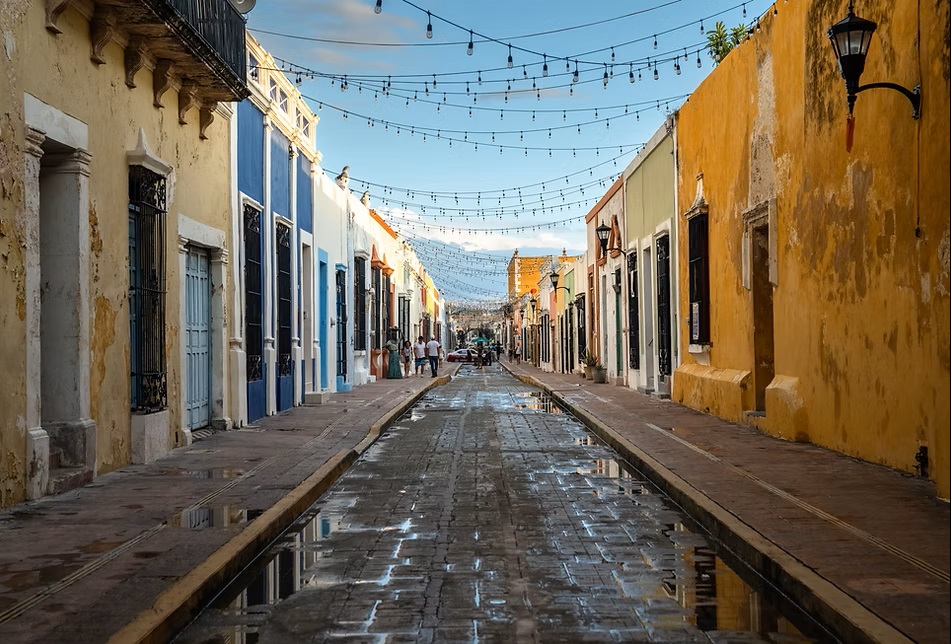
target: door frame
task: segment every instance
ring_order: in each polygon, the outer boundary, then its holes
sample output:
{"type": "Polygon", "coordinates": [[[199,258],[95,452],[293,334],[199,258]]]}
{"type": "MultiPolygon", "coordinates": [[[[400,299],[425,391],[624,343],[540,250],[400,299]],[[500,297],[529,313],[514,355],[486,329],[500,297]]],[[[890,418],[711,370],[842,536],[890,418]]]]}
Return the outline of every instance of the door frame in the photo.
{"type": "MultiPolygon", "coordinates": [[[[216,431],[230,429],[233,421],[225,415],[230,407],[229,390],[225,387],[227,362],[221,348],[227,346],[226,294],[228,252],[225,245],[226,231],[198,222],[180,213],[177,221],[179,261],[178,269],[179,307],[179,329],[186,329],[185,284],[188,252],[192,248],[204,249],[209,254],[211,298],[211,346],[218,349],[211,352],[210,385],[210,418],[209,427],[216,431]]],[[[189,445],[193,442],[192,430],[188,427],[187,392],[187,358],[186,343],[179,333],[179,427],[182,445],[189,445]]]]}

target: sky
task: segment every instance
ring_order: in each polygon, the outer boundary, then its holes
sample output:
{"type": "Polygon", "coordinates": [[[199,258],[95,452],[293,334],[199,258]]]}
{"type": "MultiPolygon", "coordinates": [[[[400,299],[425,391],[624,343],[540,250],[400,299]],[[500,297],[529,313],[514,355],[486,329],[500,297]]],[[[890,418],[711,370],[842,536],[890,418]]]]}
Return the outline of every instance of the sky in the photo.
{"type": "Polygon", "coordinates": [[[410,240],[444,298],[473,304],[504,300],[507,264],[515,248],[524,256],[584,252],[584,217],[665,120],[715,67],[705,48],[708,31],[720,20],[728,27],[752,23],[773,4],[764,0],[604,0],[581,2],[574,0],[382,0],[380,13],[374,11],[377,0],[259,0],[248,14],[248,29],[284,67],[320,120],[315,132],[324,170],[333,177],[348,165],[351,189],[358,197],[368,190],[372,206],[402,235],[410,240]]]}

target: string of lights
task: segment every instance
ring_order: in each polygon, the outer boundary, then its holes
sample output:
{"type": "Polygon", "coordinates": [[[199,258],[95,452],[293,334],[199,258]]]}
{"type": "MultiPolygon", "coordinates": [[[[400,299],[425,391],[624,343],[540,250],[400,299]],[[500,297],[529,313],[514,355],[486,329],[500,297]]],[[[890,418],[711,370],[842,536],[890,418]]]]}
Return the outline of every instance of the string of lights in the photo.
{"type": "MultiPolygon", "coordinates": [[[[656,43],[658,37],[699,24],[701,35],[705,32],[704,23],[741,8],[743,19],[747,17],[746,4],[753,4],[754,0],[749,0],[662,31],[621,43],[617,43],[578,54],[564,55],[550,55],[546,53],[511,44],[512,41],[582,28],[612,21],[608,19],[588,24],[511,37],[491,37],[447,19],[407,0],[400,0],[406,4],[427,15],[426,43],[391,43],[345,40],[313,37],[261,29],[252,29],[252,31],[285,38],[333,44],[367,47],[410,47],[453,46],[466,45],[466,53],[471,56],[476,43],[492,43],[508,48],[509,52],[505,67],[510,70],[514,65],[513,51],[534,55],[544,62],[534,64],[546,64],[548,60],[577,60],[578,63],[599,66],[608,62],[582,59],[583,56],[609,51],[615,53],[620,48],[653,38],[656,43]],[[453,26],[469,36],[468,41],[430,42],[433,36],[432,21],[433,17],[440,22],[453,26]]],[[[669,2],[665,4],[641,10],[642,13],[659,9],[675,3],[669,2]]],[[[381,3],[375,7],[382,10],[381,3]]]]}
{"type": "Polygon", "coordinates": [[[435,190],[403,187],[377,183],[354,177],[351,177],[351,181],[367,189],[374,188],[382,188],[385,193],[401,192],[411,195],[415,194],[437,196],[450,196],[476,195],[486,198],[500,194],[505,199],[505,192],[515,192],[540,186],[544,192],[546,185],[559,183],[563,181],[569,185],[572,178],[586,173],[592,176],[595,169],[616,161],[628,153],[624,153],[599,163],[568,174],[532,183],[495,189],[473,191],[459,190],[435,190]]]}
{"type": "Polygon", "coordinates": [[[566,72],[549,73],[547,62],[543,63],[542,74],[527,71],[532,64],[521,65],[522,77],[489,78],[482,75],[497,71],[508,71],[507,67],[483,70],[397,76],[396,88],[392,76],[340,74],[319,71],[282,58],[275,58],[281,65],[281,69],[265,67],[257,64],[251,66],[251,77],[255,77],[258,70],[281,71],[295,77],[295,83],[299,86],[307,79],[329,79],[331,87],[337,86],[344,93],[353,85],[361,94],[364,90],[379,95],[418,100],[420,91],[427,97],[431,93],[443,95],[443,102],[448,102],[448,96],[466,96],[473,99],[473,105],[477,104],[479,96],[496,95],[500,92],[481,92],[476,88],[486,85],[506,84],[505,95],[532,92],[539,101],[542,93],[569,87],[569,95],[573,95],[573,88],[600,81],[606,87],[618,67],[628,72],[629,84],[642,79],[642,73],[646,71],[658,80],[660,76],[659,65],[673,63],[673,71],[678,74],[682,73],[681,60],[686,64],[691,57],[695,57],[698,68],[703,66],[700,52],[708,45],[702,42],[685,45],[634,60],[592,64],[565,58],[566,72]],[[469,80],[449,81],[443,80],[442,86],[465,86],[465,91],[439,90],[439,76],[469,75],[469,80]],[[540,85],[544,78],[556,79],[570,76],[569,83],[540,85]],[[514,90],[511,83],[526,83],[530,81],[534,87],[514,90]],[[595,69],[602,74],[598,76],[580,79],[595,69]],[[407,77],[427,79],[423,81],[399,80],[407,77]],[[412,96],[400,92],[413,92],[412,96]]]}
{"type": "Polygon", "coordinates": [[[486,263],[499,263],[507,265],[510,260],[506,257],[501,257],[464,249],[457,246],[430,238],[417,235],[411,232],[407,232],[404,236],[410,243],[414,250],[432,253],[444,253],[450,256],[460,257],[472,261],[486,263]]]}
{"type": "MultiPolygon", "coordinates": [[[[626,105],[625,112],[611,116],[599,117],[604,108],[593,108],[594,118],[586,121],[579,121],[568,124],[505,130],[470,130],[442,128],[399,122],[376,118],[323,101],[322,106],[340,113],[344,113],[353,118],[367,121],[368,125],[374,126],[381,125],[386,131],[391,127],[407,131],[413,135],[424,132],[439,138],[444,134],[462,134],[467,142],[469,135],[491,135],[493,144],[495,136],[510,135],[519,135],[522,139],[526,134],[547,133],[551,139],[551,133],[574,129],[582,135],[582,128],[603,124],[609,129],[611,119],[621,119],[657,108],[658,102],[663,101],[665,105],[685,99],[688,95],[680,95],[632,104],[648,106],[631,112],[626,105]]],[[[310,97],[304,97],[310,100],[315,100],[310,97]]]]}
{"type": "MultiPolygon", "coordinates": [[[[433,224],[417,219],[401,219],[397,217],[390,217],[387,222],[399,235],[405,225],[412,230],[420,229],[438,232],[451,232],[471,234],[505,233],[524,232],[554,228],[560,225],[565,227],[571,222],[583,219],[584,215],[578,215],[562,219],[541,223],[515,226],[477,227],[448,226],[439,224],[433,224]]],[[[577,202],[590,204],[592,200],[590,199],[585,202],[577,202]]]]}

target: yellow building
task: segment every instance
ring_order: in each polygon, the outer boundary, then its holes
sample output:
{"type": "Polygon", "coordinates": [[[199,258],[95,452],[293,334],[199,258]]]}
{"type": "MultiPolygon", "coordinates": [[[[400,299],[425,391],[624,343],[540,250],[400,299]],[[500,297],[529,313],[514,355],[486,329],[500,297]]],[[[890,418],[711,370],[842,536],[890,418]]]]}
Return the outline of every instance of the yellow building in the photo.
{"type": "Polygon", "coordinates": [[[939,497],[949,497],[949,173],[948,3],[913,4],[870,0],[855,8],[859,14],[878,23],[861,82],[894,82],[910,88],[920,84],[923,106],[920,120],[913,119],[911,103],[898,92],[881,89],[860,93],[856,102],[854,147],[846,151],[847,94],[826,31],[848,13],[847,1],[778,3],[743,44],[730,53],[680,110],[677,125],[681,344],[683,363],[674,376],[674,399],[733,421],[749,422],[776,436],[815,444],[934,479],[939,497]]]}
{"type": "Polygon", "coordinates": [[[516,300],[529,293],[537,292],[537,285],[541,276],[540,271],[543,264],[548,260],[548,256],[524,257],[519,255],[516,248],[508,265],[507,271],[508,283],[508,291],[510,300],[516,300]]]}
{"type": "Polygon", "coordinates": [[[68,489],[126,464],[153,460],[186,441],[195,423],[223,427],[229,424],[227,337],[231,194],[229,102],[246,96],[244,21],[226,0],[214,1],[215,19],[197,19],[183,0],[143,1],[6,0],[0,12],[5,48],[0,60],[0,248],[0,445],[0,506],[68,489]]]}

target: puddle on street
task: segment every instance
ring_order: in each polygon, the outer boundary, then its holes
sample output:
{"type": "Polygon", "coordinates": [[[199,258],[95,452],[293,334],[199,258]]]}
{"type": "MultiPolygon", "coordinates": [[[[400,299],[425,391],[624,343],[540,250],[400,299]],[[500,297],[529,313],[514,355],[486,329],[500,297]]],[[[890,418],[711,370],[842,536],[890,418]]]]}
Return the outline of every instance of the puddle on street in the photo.
{"type": "Polygon", "coordinates": [[[514,407],[518,409],[526,409],[553,414],[563,414],[567,412],[549,395],[545,393],[537,391],[531,392],[521,392],[514,395],[514,398],[523,400],[525,402],[515,402],[514,407]]]}
{"type": "Polygon", "coordinates": [[[227,479],[238,478],[244,474],[246,470],[231,468],[210,468],[212,469],[186,471],[185,474],[188,476],[199,479],[227,479]]]}
{"type": "Polygon", "coordinates": [[[170,518],[167,523],[170,527],[178,527],[193,530],[216,528],[228,528],[247,523],[249,519],[247,510],[233,507],[228,505],[220,506],[205,506],[188,509],[170,518]]]}
{"type": "MultiPolygon", "coordinates": [[[[646,632],[671,633],[687,627],[707,633],[711,641],[825,642],[834,640],[804,612],[715,543],[640,472],[631,466],[542,392],[513,393],[515,408],[563,414],[559,437],[522,462],[527,465],[520,474],[541,502],[554,492],[570,510],[571,524],[578,531],[552,532],[544,543],[524,553],[530,568],[535,565],[545,578],[577,588],[580,595],[572,600],[577,607],[594,606],[602,595],[585,595],[587,577],[596,566],[620,592],[613,602],[628,601],[646,632]],[[559,542],[580,537],[587,546],[579,551],[560,551],[559,542]]],[[[428,558],[419,559],[428,537],[426,519],[416,508],[422,497],[406,504],[406,510],[387,514],[388,525],[359,524],[363,504],[381,502],[355,492],[333,491],[304,513],[258,560],[237,577],[175,642],[185,644],[231,641],[255,644],[282,602],[302,590],[319,593],[323,589],[350,586],[354,603],[375,598],[374,608],[346,633],[385,637],[388,630],[369,631],[381,605],[390,611],[407,586],[426,585],[428,558]],[[373,544],[373,572],[360,578],[334,572],[362,541],[373,544]]],[[[505,599],[489,598],[488,585],[496,584],[505,558],[476,556],[468,561],[441,562],[446,575],[473,575],[474,631],[479,632],[490,622],[510,622],[513,618],[505,599]]],[[[465,400],[426,398],[401,417],[395,435],[426,431],[444,405],[465,405],[465,400]]],[[[342,480],[377,477],[399,456],[398,437],[373,447],[342,480]]],[[[197,508],[180,515],[178,525],[192,529],[224,527],[248,520],[244,511],[227,508],[197,508]]],[[[414,481],[393,481],[392,495],[413,494],[414,481]]],[[[475,545],[488,539],[479,528],[470,537],[475,545]]],[[[530,419],[511,432],[533,432],[530,419]]],[[[592,633],[623,633],[593,626],[592,633]]],[[[432,473],[423,471],[421,482],[432,473]]]]}

